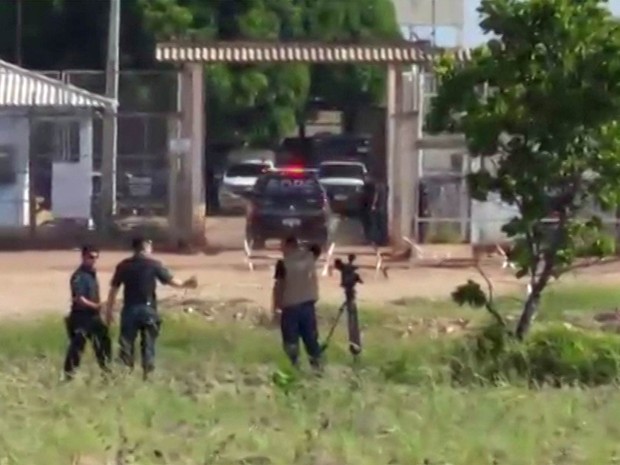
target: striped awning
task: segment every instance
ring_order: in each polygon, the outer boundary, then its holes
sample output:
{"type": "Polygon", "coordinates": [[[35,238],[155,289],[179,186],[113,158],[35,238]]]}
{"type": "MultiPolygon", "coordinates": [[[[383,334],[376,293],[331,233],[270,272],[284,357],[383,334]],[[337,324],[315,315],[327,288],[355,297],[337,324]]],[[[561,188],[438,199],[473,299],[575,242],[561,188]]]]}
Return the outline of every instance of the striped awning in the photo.
{"type": "MultiPolygon", "coordinates": [[[[432,63],[440,53],[425,50],[417,44],[403,41],[396,44],[375,45],[363,44],[356,45],[346,44],[297,43],[275,42],[271,43],[251,42],[215,42],[200,44],[184,42],[174,42],[158,43],[156,47],[156,60],[162,62],[183,63],[319,63],[414,64],[432,63]]],[[[467,61],[471,55],[468,49],[451,50],[459,61],[467,61]]]]}
{"type": "Polygon", "coordinates": [[[57,107],[115,109],[117,105],[115,101],[72,85],[63,82],[0,60],[0,108],[19,107],[57,107]]]}

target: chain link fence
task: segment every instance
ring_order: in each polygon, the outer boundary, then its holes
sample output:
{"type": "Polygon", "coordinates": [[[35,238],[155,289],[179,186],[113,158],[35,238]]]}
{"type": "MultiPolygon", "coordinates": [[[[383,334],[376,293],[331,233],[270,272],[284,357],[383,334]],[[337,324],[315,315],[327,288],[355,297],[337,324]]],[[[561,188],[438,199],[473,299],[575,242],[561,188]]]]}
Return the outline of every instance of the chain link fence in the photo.
{"type": "MultiPolygon", "coordinates": [[[[0,131],[13,132],[16,143],[9,146],[0,146],[0,224],[4,232],[18,233],[23,238],[27,232],[40,245],[50,236],[76,237],[68,231],[91,231],[87,234],[97,235],[95,219],[99,218],[103,137],[103,119],[101,113],[72,109],[15,110],[15,115],[4,113],[6,124],[0,125],[0,131]],[[68,221],[72,208],[79,213],[79,219],[68,221]]],[[[119,91],[117,163],[117,222],[120,229],[151,226],[163,232],[167,232],[169,169],[168,140],[170,129],[180,118],[177,106],[178,72],[159,71],[121,71],[119,79],[119,91]]],[[[100,71],[71,70],[41,72],[46,76],[100,95],[105,94],[105,73],[100,71]]]]}
{"type": "MultiPolygon", "coordinates": [[[[120,221],[130,218],[133,223],[154,222],[158,224],[165,224],[168,212],[168,136],[171,119],[177,117],[178,73],[174,71],[126,71],[119,74],[119,105],[117,121],[118,128],[117,163],[117,210],[120,221]]],[[[69,70],[63,72],[62,79],[66,82],[96,93],[105,93],[105,73],[97,71],[69,70]]],[[[94,164],[96,173],[100,173],[103,132],[103,121],[98,121],[94,129],[94,164]]]]}

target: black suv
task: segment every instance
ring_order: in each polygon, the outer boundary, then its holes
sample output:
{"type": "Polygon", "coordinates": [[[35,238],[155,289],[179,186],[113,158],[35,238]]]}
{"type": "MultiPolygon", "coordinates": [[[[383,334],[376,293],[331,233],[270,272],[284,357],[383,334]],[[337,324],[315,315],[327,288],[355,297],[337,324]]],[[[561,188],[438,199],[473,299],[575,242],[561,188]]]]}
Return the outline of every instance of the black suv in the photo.
{"type": "Polygon", "coordinates": [[[314,172],[302,170],[273,170],[259,176],[249,197],[248,211],[246,217],[246,238],[252,245],[253,249],[263,248],[267,239],[282,239],[293,234],[301,241],[313,243],[324,247],[328,242],[329,205],[326,193],[314,172]]]}

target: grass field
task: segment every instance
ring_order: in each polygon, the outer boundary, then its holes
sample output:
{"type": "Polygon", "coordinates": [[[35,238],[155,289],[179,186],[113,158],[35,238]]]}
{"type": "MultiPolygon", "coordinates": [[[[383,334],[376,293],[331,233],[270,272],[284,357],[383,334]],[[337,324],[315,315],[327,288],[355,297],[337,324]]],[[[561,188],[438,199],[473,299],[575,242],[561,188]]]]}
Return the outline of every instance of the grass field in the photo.
{"type": "MultiPolygon", "coordinates": [[[[276,329],[223,319],[208,321],[196,314],[169,313],[163,326],[156,377],[144,384],[138,374],[116,373],[112,380],[101,380],[89,351],[80,377],[70,384],[59,383],[65,340],[60,321],[4,324],[0,329],[0,464],[100,465],[109,464],[304,464],[315,465],[444,464],[461,465],[510,464],[608,464],[620,460],[619,443],[620,392],[613,386],[588,389],[577,387],[529,389],[517,384],[463,388],[451,386],[441,354],[463,333],[437,330],[437,323],[468,319],[473,327],[485,317],[482,313],[456,308],[447,302],[415,300],[383,309],[362,309],[361,316],[365,329],[365,356],[358,367],[351,367],[341,331],[329,353],[328,367],[322,379],[307,373],[289,375],[276,329]]],[[[616,307],[620,292],[613,289],[557,289],[546,297],[539,321],[571,317],[616,307]]],[[[502,299],[504,312],[517,308],[516,300],[502,299]]]]}

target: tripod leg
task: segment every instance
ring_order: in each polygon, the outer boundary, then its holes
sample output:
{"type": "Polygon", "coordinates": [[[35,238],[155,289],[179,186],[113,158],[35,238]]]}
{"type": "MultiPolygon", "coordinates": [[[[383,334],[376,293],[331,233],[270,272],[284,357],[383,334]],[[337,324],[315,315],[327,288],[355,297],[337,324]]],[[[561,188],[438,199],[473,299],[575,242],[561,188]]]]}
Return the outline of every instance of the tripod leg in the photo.
{"type": "Polygon", "coordinates": [[[361,334],[359,324],[358,314],[357,307],[355,302],[349,302],[347,305],[347,321],[349,344],[349,349],[351,354],[356,357],[361,353],[362,349],[361,334]]]}
{"type": "Polygon", "coordinates": [[[342,315],[346,307],[346,303],[343,303],[339,309],[338,308],[338,313],[332,324],[332,325],[325,340],[321,346],[321,352],[323,352],[327,349],[342,315]]]}

